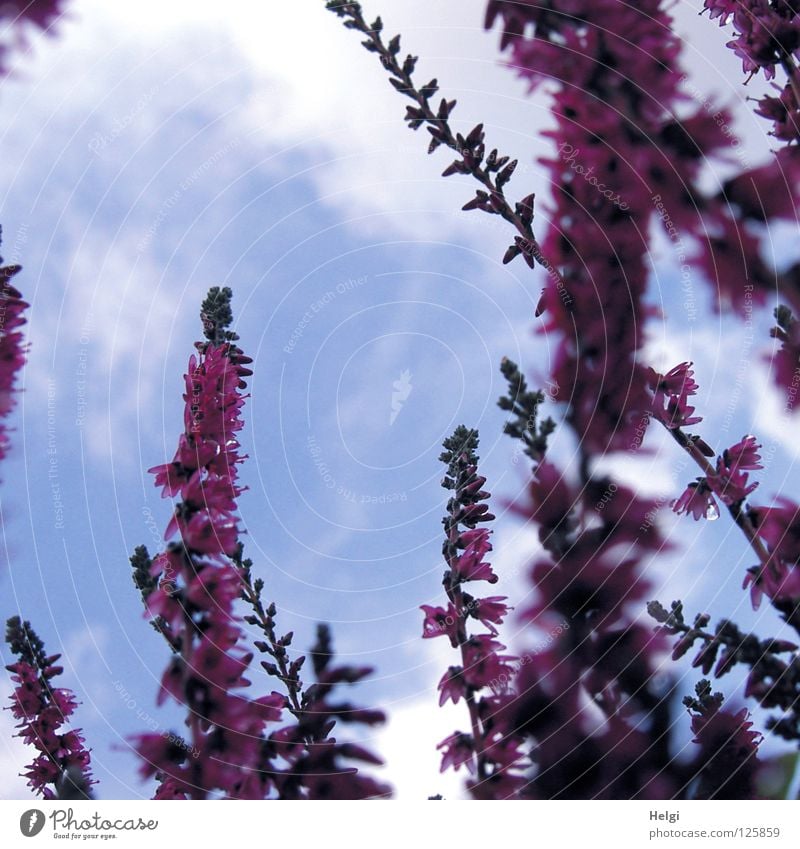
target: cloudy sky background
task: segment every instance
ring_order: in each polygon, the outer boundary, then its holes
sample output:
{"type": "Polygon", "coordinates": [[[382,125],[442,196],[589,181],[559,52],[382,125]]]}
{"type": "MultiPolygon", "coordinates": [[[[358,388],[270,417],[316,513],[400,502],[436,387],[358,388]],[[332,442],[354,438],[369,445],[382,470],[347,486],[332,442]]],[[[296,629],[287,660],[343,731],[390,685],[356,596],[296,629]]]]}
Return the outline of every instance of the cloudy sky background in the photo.
{"type": "MultiPolygon", "coordinates": [[[[467,721],[460,708],[436,709],[435,683],[453,659],[444,641],[421,641],[420,604],[441,602],[440,520],[446,495],[440,487],[439,443],[461,422],[480,428],[484,472],[496,497],[495,561],[510,603],[525,606],[525,567],[537,551],[536,536],[502,506],[523,491],[526,469],[502,431],[500,358],[520,361],[535,383],[546,374],[553,348],[532,317],[542,280],[521,263],[499,264],[510,234],[486,216],[458,212],[473,191],[466,178],[440,179],[448,155],[425,156],[426,140],[403,127],[404,104],[388,85],[379,65],[317,0],[281,4],[152,2],[110,4],[79,0],[58,26],[58,39],[38,38],[0,90],[5,118],[0,135],[3,257],[24,266],[18,282],[30,303],[28,334],[32,346],[14,421],[13,451],[0,470],[4,557],[0,581],[4,617],[19,611],[64,658],[64,684],[77,692],[103,799],[148,797],[124,738],[156,720],[159,728],[179,727],[179,713],[154,707],[167,650],[143,620],[126,559],[140,542],[155,552],[171,512],[144,470],[171,457],[182,422],[182,376],[199,332],[198,307],[209,285],[231,285],[240,344],[256,359],[243,446],[251,457],[242,474],[250,488],[240,502],[247,548],[299,649],[310,646],[315,621],[331,621],[341,658],[375,666],[376,674],[357,696],[387,708],[392,722],[370,742],[383,752],[401,799],[458,793],[459,781],[439,774],[435,744],[467,721]],[[399,380],[408,397],[393,417],[392,392],[399,380]]],[[[752,346],[736,318],[711,314],[707,286],[692,280],[698,320],[690,320],[669,245],[660,238],[653,259],[652,297],[667,317],[652,327],[650,362],[665,367],[695,359],[706,438],[720,450],[750,431],[760,436],[769,460],[759,497],[787,491],[797,457],[796,424],[785,419],[758,357],[769,347],[770,310],[756,316],[752,346]]],[[[483,120],[490,144],[520,159],[514,194],[537,190],[537,208],[544,216],[548,186],[535,158],[548,150],[537,135],[548,123],[546,95],[532,96],[499,60],[496,34],[482,31],[483,2],[385,0],[365,7],[420,56],[419,79],[437,76],[447,96],[459,99],[455,124],[464,131],[483,120]]],[[[665,513],[663,525],[679,548],[654,569],[655,595],[775,633],[770,613],[753,614],[739,583],[752,558],[730,521],[696,524],[665,513]]],[[[699,2],[681,2],[677,13],[695,86],[737,110],[741,157],[752,166],[769,156],[765,128],[743,102],[740,67],[717,27],[697,17],[699,2]]],[[[653,430],[647,456],[614,458],[613,470],[649,493],[674,497],[696,473],[686,467],[676,478],[677,449],[653,430]]],[[[24,798],[28,793],[17,774],[30,757],[12,738],[10,716],[0,716],[0,798],[24,798]]],[[[503,635],[519,650],[536,642],[511,622],[503,635]]],[[[560,438],[553,449],[568,464],[572,445],[560,438]]],[[[774,252],[784,261],[789,248],[777,231],[774,252]]],[[[709,169],[710,186],[726,174],[709,169]]]]}

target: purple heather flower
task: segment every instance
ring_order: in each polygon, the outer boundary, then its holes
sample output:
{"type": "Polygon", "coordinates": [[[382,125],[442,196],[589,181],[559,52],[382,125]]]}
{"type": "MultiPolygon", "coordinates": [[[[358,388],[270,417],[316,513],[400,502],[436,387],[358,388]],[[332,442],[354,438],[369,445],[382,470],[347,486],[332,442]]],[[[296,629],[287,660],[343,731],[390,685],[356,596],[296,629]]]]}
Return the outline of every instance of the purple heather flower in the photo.
{"type": "Polygon", "coordinates": [[[713,496],[713,492],[705,478],[700,477],[694,482],[690,483],[680,497],[672,502],[673,511],[679,514],[685,513],[690,514],[696,521],[703,518],[710,519],[716,519],[719,515],[719,511],[713,496]]]}

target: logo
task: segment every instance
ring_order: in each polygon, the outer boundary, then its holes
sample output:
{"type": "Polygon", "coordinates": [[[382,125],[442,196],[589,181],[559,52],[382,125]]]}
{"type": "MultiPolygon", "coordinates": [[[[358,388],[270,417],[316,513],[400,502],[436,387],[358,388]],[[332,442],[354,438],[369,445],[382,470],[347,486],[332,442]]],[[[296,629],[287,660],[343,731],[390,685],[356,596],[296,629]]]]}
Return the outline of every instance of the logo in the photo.
{"type": "Polygon", "coordinates": [[[29,837],[33,837],[39,834],[43,829],[46,820],[45,815],[41,810],[35,809],[31,809],[24,812],[20,818],[20,830],[23,835],[29,837]]]}
{"type": "Polygon", "coordinates": [[[411,372],[407,369],[400,374],[400,378],[392,383],[393,389],[391,403],[390,426],[393,425],[396,419],[410,395],[412,390],[411,377],[411,372]]]}

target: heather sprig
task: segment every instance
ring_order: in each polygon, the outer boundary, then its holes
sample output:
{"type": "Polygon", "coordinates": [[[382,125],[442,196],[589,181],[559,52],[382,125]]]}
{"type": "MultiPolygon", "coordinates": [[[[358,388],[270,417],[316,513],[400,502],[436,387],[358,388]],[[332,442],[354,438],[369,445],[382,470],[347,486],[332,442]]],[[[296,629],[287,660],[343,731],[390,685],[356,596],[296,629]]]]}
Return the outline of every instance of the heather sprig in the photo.
{"type": "Polygon", "coordinates": [[[751,633],[742,632],[736,624],[726,619],[721,619],[712,631],[708,627],[711,617],[707,614],[697,614],[691,624],[686,622],[681,601],[672,601],[669,611],[656,600],[648,603],[648,613],[659,623],[659,630],[666,635],[679,637],[674,644],[672,656],[674,661],[691,651],[697,642],[701,644],[692,661],[692,666],[707,675],[713,671],[714,677],[720,678],[739,665],[749,668],[744,694],[746,698],[752,698],[764,709],[779,709],[781,713],[768,718],[766,728],[786,740],[800,741],[800,658],[797,645],[787,640],[768,638],[763,639],[751,633]]]}
{"type": "Polygon", "coordinates": [[[24,774],[30,787],[43,798],[67,800],[92,798],[91,788],[97,782],[92,778],[90,751],[86,748],[81,729],[62,730],[76,709],[78,703],[69,689],[53,687],[53,680],[63,672],[63,667],[56,665],[61,655],[47,655],[43,642],[28,622],[15,615],[7,621],[5,639],[18,661],[6,667],[15,686],[9,708],[17,722],[17,736],[39,753],[27,767],[28,771],[24,774]]]}
{"type": "Polygon", "coordinates": [[[353,799],[391,797],[391,788],[353,766],[352,762],[376,765],[382,764],[381,759],[363,746],[331,736],[337,724],[376,726],[386,721],[383,712],[331,701],[331,696],[342,684],[354,685],[373,673],[370,667],[334,666],[332,662],[335,656],[329,626],[321,624],[317,629],[317,640],[309,655],[298,654],[293,660],[288,654],[295,636],[291,631],[280,636],[276,630],[277,607],[274,602],[263,603],[264,581],[252,575],[252,560],[243,557],[241,544],[232,559],[240,573],[241,597],[254,612],[244,616],[244,621],[260,630],[266,639],[253,641],[255,648],[270,659],[260,662],[267,675],[279,679],[287,697],[286,706],[294,721],[270,734],[270,745],[281,760],[280,768],[273,775],[279,799],[353,799]],[[299,676],[309,656],[315,681],[307,687],[299,676]]]}
{"type": "Polygon", "coordinates": [[[758,534],[745,499],[757,488],[758,482],[749,482],[749,472],[762,469],[761,458],[758,452],[761,447],[754,436],[749,434],[717,456],[714,466],[710,461],[716,453],[700,435],[689,433],[685,428],[702,422],[702,417],[695,414],[695,407],[689,404],[689,398],[697,393],[698,385],[690,362],[683,362],[663,374],[647,369],[647,384],[652,396],[652,416],[662,424],[675,441],[704,473],[690,484],[672,504],[674,512],[691,514],[695,520],[703,518],[713,520],[720,516],[717,498],[725,505],[732,519],[739,526],[762,565],[768,561],[768,554],[758,534]]]}
{"type": "Polygon", "coordinates": [[[780,504],[770,507],[749,504],[747,498],[758,486],[758,482],[750,482],[749,473],[763,468],[756,437],[748,434],[717,456],[714,466],[709,459],[715,453],[700,436],[688,433],[680,426],[701,421],[699,416],[686,417],[695,410],[687,405],[687,396],[696,394],[697,386],[690,363],[682,363],[662,376],[649,369],[648,384],[653,394],[654,417],[660,420],[674,439],[695,462],[703,474],[688,484],[684,491],[673,503],[674,512],[691,514],[694,519],[717,519],[720,513],[717,501],[722,502],[730,516],[743,533],[759,563],[749,568],[743,585],[750,588],[753,607],[757,609],[764,594],[787,623],[800,633],[800,507],[784,497],[780,504]]]}
{"type": "MultiPolygon", "coordinates": [[[[800,67],[800,11],[795,3],[778,0],[742,0],[736,3],[705,0],[703,9],[722,26],[732,25],[735,37],[726,44],[741,58],[747,82],[760,71],[766,80],[775,81],[780,71],[783,77],[780,84],[772,82],[778,93],[764,95],[756,101],[755,114],[773,123],[769,134],[781,144],[766,164],[745,170],[726,181],[720,197],[724,204],[733,206],[740,218],[766,225],[773,219],[782,219],[795,224],[800,182],[800,67]]],[[[772,336],[781,342],[780,349],[770,356],[775,384],[786,393],[786,410],[792,412],[797,409],[798,369],[800,365],[800,331],[791,314],[800,310],[798,279],[800,267],[796,262],[786,270],[768,269],[767,273],[753,276],[789,303],[776,309],[777,326],[772,330],[772,336]]],[[[747,234],[746,238],[757,245],[756,237],[747,234]]],[[[763,242],[771,237],[768,232],[762,235],[763,242]]]]}
{"type": "Polygon", "coordinates": [[[454,150],[458,157],[442,172],[445,177],[457,174],[470,175],[483,186],[463,207],[464,211],[478,210],[491,214],[499,215],[516,229],[518,234],[502,260],[505,264],[520,255],[532,269],[538,262],[564,287],[560,273],[544,256],[533,231],[534,193],[512,204],[504,192],[517,167],[517,160],[500,154],[496,148],[486,153],[485,131],[481,123],[464,135],[451,129],[450,118],[457,101],[442,98],[437,108],[430,100],[440,91],[436,77],[420,87],[415,84],[413,76],[418,57],[409,54],[401,61],[401,36],[396,35],[384,43],[382,21],[380,17],[368,26],[360,3],[327,0],[325,7],[343,19],[344,27],[355,30],[366,37],[362,44],[368,51],[376,54],[390,75],[389,81],[395,90],[414,101],[415,105],[407,107],[405,121],[413,131],[425,126],[430,136],[428,152],[432,153],[442,146],[454,150]]]}
{"type": "Polygon", "coordinates": [[[541,160],[553,188],[552,213],[542,240],[542,251],[561,272],[561,280],[548,279],[540,309],[545,318],[543,329],[555,343],[551,381],[558,388],[553,397],[567,406],[565,421],[574,428],[582,450],[590,454],[628,449],[648,424],[645,373],[640,351],[650,310],[645,301],[650,265],[646,223],[656,214],[673,236],[682,230],[705,233],[699,213],[704,203],[698,187],[701,163],[726,141],[717,126],[698,108],[678,122],[680,41],[672,33],[665,2],[648,3],[645,7],[609,0],[545,4],[523,4],[493,0],[487,4],[486,26],[501,23],[501,49],[509,53],[509,66],[533,88],[548,82],[554,126],[543,134],[554,142],[553,154],[541,160]]]}
{"type": "Polygon", "coordinates": [[[723,698],[720,693],[712,693],[710,682],[704,679],[695,686],[696,696],[688,696],[682,701],[692,717],[691,729],[695,736],[693,741],[700,749],[696,761],[698,766],[692,777],[694,799],[745,799],[757,797],[758,789],[756,780],[759,770],[758,748],[762,740],[762,734],[751,729],[753,724],[746,709],[742,709],[735,714],[722,708],[723,698]]]}
{"type": "Polygon", "coordinates": [[[241,585],[241,597],[252,609],[254,613],[243,616],[245,622],[260,629],[267,639],[254,642],[255,647],[263,654],[267,654],[272,660],[262,661],[261,665],[268,675],[278,678],[286,690],[289,710],[298,717],[301,710],[300,698],[303,692],[303,683],[300,677],[300,672],[306,661],[305,655],[299,655],[294,660],[290,660],[288,651],[294,636],[292,631],[280,636],[276,633],[277,608],[274,602],[267,603],[266,608],[262,598],[265,582],[260,578],[254,579],[252,575],[252,560],[243,557],[242,544],[232,559],[240,571],[241,585]]]}
{"type": "Polygon", "coordinates": [[[541,390],[529,390],[526,379],[515,362],[505,357],[501,363],[501,371],[508,383],[508,393],[498,399],[498,405],[502,410],[510,412],[513,418],[504,425],[504,433],[521,441],[526,455],[536,464],[541,462],[547,450],[549,437],[554,433],[556,426],[551,416],[539,422],[539,408],[544,403],[545,395],[541,390]]]}
{"type": "Polygon", "coordinates": [[[486,502],[490,494],[483,489],[487,479],[478,473],[478,432],[461,425],[444,442],[440,459],[447,469],[441,485],[451,492],[443,522],[445,534],[442,551],[447,567],[443,580],[447,607],[424,605],[423,638],[447,637],[452,647],[458,651],[460,663],[449,667],[439,683],[440,703],[465,701],[469,715],[470,731],[454,733],[439,744],[442,754],[442,771],[449,767],[457,770],[464,764],[473,778],[469,786],[476,798],[511,798],[526,784],[518,770],[523,757],[519,740],[505,723],[510,693],[497,691],[492,682],[509,680],[513,676],[515,659],[498,639],[498,629],[509,612],[505,596],[474,597],[465,587],[481,581],[493,584],[498,578],[485,558],[491,549],[488,528],[478,527],[495,519],[486,502]],[[486,630],[482,633],[473,633],[468,626],[469,621],[480,622],[486,630]]]}
{"type": "MultiPolygon", "coordinates": [[[[0,460],[6,456],[9,447],[8,428],[4,420],[10,414],[15,402],[15,390],[16,376],[26,361],[27,345],[20,329],[27,321],[23,314],[30,305],[22,299],[21,293],[9,282],[21,271],[21,266],[17,264],[0,267],[0,460]]],[[[0,238],[3,231],[0,227],[0,238]]],[[[3,260],[0,256],[0,266],[3,260]]]]}
{"type": "Polygon", "coordinates": [[[208,341],[198,344],[186,375],[184,426],[173,461],[151,469],[164,496],[180,497],[165,533],[167,549],[151,559],[145,547],[139,547],[131,559],[134,581],[143,598],[149,618],[174,650],[162,678],[158,703],[169,697],[185,707],[190,749],[173,742],[179,735],[141,734],[135,740],[144,776],[156,775],[160,782],[155,798],[204,798],[219,792],[230,798],[263,799],[275,791],[274,748],[266,737],[266,728],[280,719],[287,698],[277,693],[251,699],[244,692],[251,682],[246,677],[252,658],[233,606],[241,593],[241,571],[232,559],[241,555],[236,499],[242,491],[237,481],[241,458],[237,435],[244,423],[241,414],[250,362],[225,329],[232,319],[229,289],[213,289],[204,303],[202,317],[208,341]]]}
{"type": "Polygon", "coordinates": [[[150,469],[165,496],[180,497],[166,532],[167,549],[152,559],[144,545],[137,548],[131,560],[133,578],[154,627],[164,636],[174,653],[161,681],[160,703],[169,696],[188,709],[189,744],[176,746],[177,735],[140,734],[135,743],[146,775],[155,774],[160,781],[155,799],[205,798],[219,792],[230,798],[363,798],[388,795],[390,790],[359,771],[351,762],[381,763],[379,759],[362,747],[330,736],[336,722],[379,724],[384,714],[329,701],[336,684],[358,682],[372,670],[330,665],[333,654],[327,629],[321,629],[313,654],[316,682],[306,688],[298,675],[306,657],[288,660],[293,633],[277,636],[275,604],[262,602],[263,580],[253,577],[251,560],[244,557],[236,501],[242,489],[238,484],[238,466],[242,461],[237,434],[243,426],[242,409],[250,360],[235,343],[238,337],[227,329],[233,321],[230,288],[213,287],[202,304],[201,317],[207,342],[198,342],[186,378],[184,429],[173,461],[150,469]],[[267,640],[255,640],[255,649],[271,658],[261,664],[267,675],[279,679],[286,695],[275,692],[255,699],[244,694],[253,657],[234,605],[244,600],[252,611],[242,621],[259,628],[267,640]],[[278,727],[285,708],[292,714],[292,723],[278,727]]]}
{"type": "Polygon", "coordinates": [[[339,726],[363,726],[370,728],[385,723],[384,711],[356,706],[349,702],[335,699],[341,686],[357,684],[372,673],[372,668],[333,663],[335,658],[330,628],[322,623],[317,628],[317,639],[309,654],[315,681],[301,693],[299,709],[294,713],[297,721],[271,734],[270,743],[286,765],[275,778],[281,799],[369,799],[388,798],[393,794],[390,786],[374,778],[362,769],[361,765],[379,766],[384,762],[365,746],[332,735],[339,726]]]}

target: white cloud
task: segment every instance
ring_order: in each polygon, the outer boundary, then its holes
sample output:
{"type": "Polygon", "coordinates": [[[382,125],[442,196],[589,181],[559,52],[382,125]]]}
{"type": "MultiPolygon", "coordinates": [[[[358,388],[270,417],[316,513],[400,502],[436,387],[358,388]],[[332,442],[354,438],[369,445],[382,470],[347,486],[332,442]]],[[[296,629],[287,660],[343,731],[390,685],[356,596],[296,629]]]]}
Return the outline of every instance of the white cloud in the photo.
{"type": "Polygon", "coordinates": [[[424,800],[437,793],[450,800],[468,798],[464,788],[466,774],[463,767],[457,774],[450,770],[440,774],[441,753],[435,747],[456,730],[469,731],[469,718],[463,702],[456,706],[438,707],[438,695],[432,692],[423,698],[391,706],[388,725],[377,735],[375,749],[386,763],[384,780],[389,781],[395,789],[395,798],[401,801],[424,800]]]}

